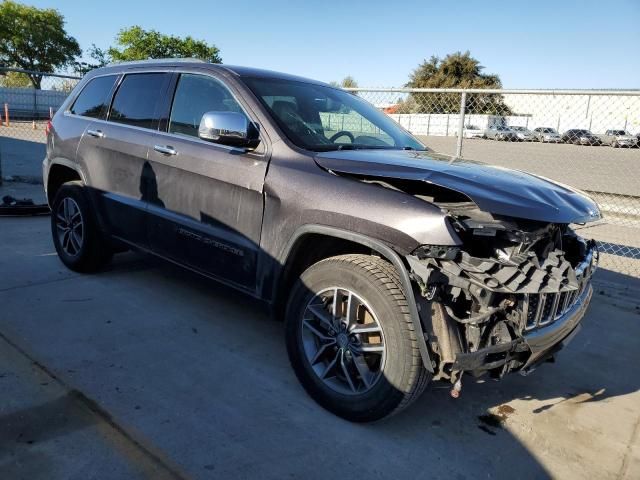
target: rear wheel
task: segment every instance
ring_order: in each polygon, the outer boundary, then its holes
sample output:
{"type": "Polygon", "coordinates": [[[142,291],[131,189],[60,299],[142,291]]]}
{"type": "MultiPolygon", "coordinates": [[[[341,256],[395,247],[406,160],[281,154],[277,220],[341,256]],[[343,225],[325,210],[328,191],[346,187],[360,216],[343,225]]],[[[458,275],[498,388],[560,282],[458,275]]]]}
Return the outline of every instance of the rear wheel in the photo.
{"type": "Polygon", "coordinates": [[[61,261],[72,270],[80,272],[90,272],[98,270],[110,260],[113,252],[98,228],[96,220],[88,199],[81,182],[75,181],[63,184],[58,191],[53,202],[51,216],[51,227],[54,245],[61,261]]]}
{"type": "Polygon", "coordinates": [[[362,422],[378,420],[404,409],[423,392],[430,378],[422,363],[416,336],[422,333],[414,331],[406,298],[396,271],[388,262],[376,257],[364,255],[343,255],[322,260],[305,271],[294,286],[287,306],[286,339],[289,357],[296,374],[305,389],[323,407],[348,420],[362,422]]]}

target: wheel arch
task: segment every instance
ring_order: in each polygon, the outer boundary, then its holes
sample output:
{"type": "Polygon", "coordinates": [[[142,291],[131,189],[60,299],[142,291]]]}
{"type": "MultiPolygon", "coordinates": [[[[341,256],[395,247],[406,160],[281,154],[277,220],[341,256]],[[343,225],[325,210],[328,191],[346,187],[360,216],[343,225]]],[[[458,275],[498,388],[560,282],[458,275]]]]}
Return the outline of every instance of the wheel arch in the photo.
{"type": "Polygon", "coordinates": [[[364,253],[369,254],[373,252],[386,260],[394,266],[398,272],[408,302],[412,324],[416,333],[417,340],[424,365],[429,372],[434,372],[429,353],[424,336],[413,288],[406,265],[400,255],[389,246],[383,242],[365,235],[323,225],[304,225],[297,230],[287,244],[278,262],[281,267],[274,282],[273,303],[272,308],[276,318],[283,318],[284,310],[290,289],[296,279],[305,269],[323,259],[333,256],[348,253],[364,253]],[[312,250],[311,254],[305,253],[312,250]]]}
{"type": "Polygon", "coordinates": [[[56,194],[60,187],[65,183],[71,181],[80,181],[84,184],[86,184],[85,178],[83,174],[74,163],[63,160],[57,160],[52,163],[48,170],[45,187],[45,190],[48,204],[51,207],[56,194]]]}

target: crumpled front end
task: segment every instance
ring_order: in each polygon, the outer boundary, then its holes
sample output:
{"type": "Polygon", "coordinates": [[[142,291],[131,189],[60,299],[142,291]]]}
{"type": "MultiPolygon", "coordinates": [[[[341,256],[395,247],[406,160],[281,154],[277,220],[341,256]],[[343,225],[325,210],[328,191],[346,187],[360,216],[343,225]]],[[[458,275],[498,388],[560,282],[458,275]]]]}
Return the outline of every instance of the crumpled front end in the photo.
{"type": "Polygon", "coordinates": [[[435,362],[436,378],[449,379],[454,383],[464,371],[479,375],[487,372],[498,378],[511,371],[529,371],[539,363],[549,359],[572,338],[578,328],[592,295],[591,276],[597,267],[598,251],[594,241],[587,241],[578,236],[565,224],[545,223],[490,215],[471,206],[465,211],[458,206],[452,221],[463,242],[459,247],[422,246],[407,257],[413,278],[422,292],[421,318],[435,362]]]}

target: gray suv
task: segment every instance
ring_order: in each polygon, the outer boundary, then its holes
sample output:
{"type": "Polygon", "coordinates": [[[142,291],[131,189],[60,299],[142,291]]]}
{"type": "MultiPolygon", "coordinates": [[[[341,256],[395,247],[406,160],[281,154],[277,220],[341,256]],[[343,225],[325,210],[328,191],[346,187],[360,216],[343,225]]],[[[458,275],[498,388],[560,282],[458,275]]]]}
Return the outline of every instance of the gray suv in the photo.
{"type": "Polygon", "coordinates": [[[77,86],[49,124],[44,174],[54,244],[61,261],[74,271],[96,272],[116,253],[130,248],[156,255],[263,300],[277,318],[285,320],[286,344],[294,371],[307,392],[326,409],[352,421],[373,421],[402,410],[421,394],[431,379],[450,382],[453,397],[459,394],[464,373],[500,377],[512,371],[529,371],[550,358],[576,333],[592,294],[590,280],[598,259],[595,244],[576,235],[569,225],[600,219],[599,207],[584,193],[536,176],[438,155],[431,152],[387,116],[359,97],[319,82],[274,72],[189,61],[165,60],[112,65],[90,72],[77,86]]]}

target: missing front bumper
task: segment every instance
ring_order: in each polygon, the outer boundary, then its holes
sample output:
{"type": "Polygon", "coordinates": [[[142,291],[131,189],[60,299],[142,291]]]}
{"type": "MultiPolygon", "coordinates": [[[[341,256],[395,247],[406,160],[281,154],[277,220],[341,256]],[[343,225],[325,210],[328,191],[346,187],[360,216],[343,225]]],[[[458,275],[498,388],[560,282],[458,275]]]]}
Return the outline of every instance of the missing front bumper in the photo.
{"type": "Polygon", "coordinates": [[[551,324],[528,333],[516,340],[481,349],[475,352],[457,354],[453,366],[453,370],[467,371],[477,375],[490,371],[494,372],[501,376],[511,371],[524,370],[530,369],[550,358],[569,343],[580,328],[580,322],[584,316],[591,299],[593,290],[591,285],[587,285],[582,294],[569,310],[551,324]]]}

